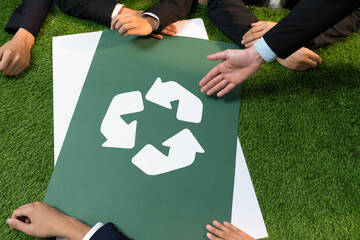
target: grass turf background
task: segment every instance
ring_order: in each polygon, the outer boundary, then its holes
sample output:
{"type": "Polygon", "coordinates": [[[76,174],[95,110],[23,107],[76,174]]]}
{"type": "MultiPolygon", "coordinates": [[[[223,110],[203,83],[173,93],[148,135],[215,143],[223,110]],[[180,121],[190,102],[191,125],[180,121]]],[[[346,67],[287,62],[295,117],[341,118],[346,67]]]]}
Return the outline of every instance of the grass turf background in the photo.
{"type": "MultiPolygon", "coordinates": [[[[245,156],[269,234],[269,239],[360,239],[360,60],[360,31],[343,41],[315,51],[322,57],[323,61],[316,69],[305,72],[295,72],[284,68],[275,62],[264,65],[258,73],[242,85],[241,110],[239,117],[239,135],[245,156]]],[[[93,22],[73,18],[63,13],[57,7],[53,7],[42,28],[33,47],[31,65],[24,73],[17,77],[6,77],[0,73],[0,239],[34,239],[21,233],[10,230],[5,221],[11,214],[13,210],[23,204],[43,199],[53,170],[52,45],[52,37],[62,35],[96,31],[106,28],[93,22]]],[[[189,17],[203,17],[210,40],[229,41],[210,21],[206,13],[206,5],[200,5],[189,17]]],[[[20,0],[2,0],[0,4],[0,28],[4,28],[12,12],[21,2],[20,0]]],[[[279,21],[288,12],[251,7],[259,19],[279,21]]],[[[142,0],[132,1],[126,0],[125,5],[135,9],[143,9],[152,5],[152,1],[142,0]]],[[[13,38],[8,33],[0,32],[0,45],[13,38]]]]}

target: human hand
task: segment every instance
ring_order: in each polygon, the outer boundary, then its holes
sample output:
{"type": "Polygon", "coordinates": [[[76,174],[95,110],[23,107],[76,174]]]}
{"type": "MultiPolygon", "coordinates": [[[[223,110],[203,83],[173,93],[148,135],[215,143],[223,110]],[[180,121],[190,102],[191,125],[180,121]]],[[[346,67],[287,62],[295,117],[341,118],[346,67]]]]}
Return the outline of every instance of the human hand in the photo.
{"type": "Polygon", "coordinates": [[[223,60],[219,64],[212,69],[200,82],[199,85],[202,86],[201,92],[207,92],[208,95],[212,95],[214,93],[218,91],[217,96],[222,97],[230,91],[237,85],[243,82],[249,78],[260,69],[261,65],[265,62],[256,50],[254,46],[243,50],[230,50],[230,49],[207,56],[208,60],[223,60]]]}
{"type": "Polygon", "coordinates": [[[173,24],[171,24],[166,27],[166,28],[162,30],[160,34],[152,34],[150,35],[156,38],[161,39],[162,39],[164,34],[165,35],[173,36],[178,33],[177,27],[173,24]]]}
{"type": "Polygon", "coordinates": [[[70,240],[81,240],[91,228],[77,220],[64,214],[52,207],[45,203],[39,202],[35,202],[28,204],[24,205],[15,210],[12,215],[11,218],[7,219],[7,224],[12,228],[10,229],[15,229],[25,233],[25,234],[40,238],[45,238],[58,236],[59,237],[64,237],[70,240]]]}
{"type": "Polygon", "coordinates": [[[28,67],[30,63],[31,53],[31,49],[35,41],[35,37],[31,33],[24,29],[20,28],[11,40],[6,43],[0,47],[0,72],[6,75],[11,76],[15,76],[19,74],[23,71],[28,67]]]}
{"type": "Polygon", "coordinates": [[[297,51],[288,57],[289,58],[283,59],[277,58],[276,60],[283,66],[289,69],[299,71],[303,71],[307,70],[311,68],[315,68],[322,60],[320,56],[307,48],[303,47],[297,51]]]}
{"type": "Polygon", "coordinates": [[[125,36],[134,35],[138,35],[145,36],[150,34],[156,28],[157,24],[157,20],[153,17],[149,16],[142,17],[137,15],[126,13],[121,13],[114,17],[114,18],[111,23],[111,30],[116,29],[120,34],[121,35],[125,36]]]}
{"type": "Polygon", "coordinates": [[[276,22],[266,21],[259,21],[255,23],[250,24],[252,28],[246,33],[245,33],[241,42],[246,48],[250,47],[268,31],[277,24],[276,22]]]}
{"type": "Polygon", "coordinates": [[[227,222],[225,222],[222,224],[214,219],[213,224],[215,226],[207,225],[206,224],[206,229],[211,233],[207,233],[207,238],[211,240],[255,240],[254,238],[248,235],[244,232],[227,222]]]}

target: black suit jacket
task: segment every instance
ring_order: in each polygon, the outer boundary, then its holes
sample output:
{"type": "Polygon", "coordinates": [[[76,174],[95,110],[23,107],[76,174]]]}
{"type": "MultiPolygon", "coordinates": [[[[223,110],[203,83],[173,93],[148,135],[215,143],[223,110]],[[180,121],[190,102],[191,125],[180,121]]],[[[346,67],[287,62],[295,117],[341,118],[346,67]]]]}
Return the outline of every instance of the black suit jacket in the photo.
{"type": "MultiPolygon", "coordinates": [[[[251,28],[250,24],[258,21],[257,17],[248,9],[246,5],[255,5],[259,3],[259,0],[208,0],[208,12],[209,16],[216,26],[226,35],[237,44],[242,47],[244,47],[241,43],[243,35],[251,28]]],[[[307,47],[313,49],[317,48],[323,45],[330,44],[341,40],[355,32],[360,28],[360,8],[357,9],[340,22],[323,32],[315,38],[313,38],[308,42],[302,42],[304,47],[307,47]]],[[[296,23],[298,23],[306,28],[312,27],[312,22],[314,18],[321,17],[321,11],[311,13],[314,15],[307,14],[307,12],[304,14],[300,9],[300,13],[292,20],[296,23]]],[[[295,7],[298,3],[304,0],[285,0],[285,7],[298,11],[295,7]]],[[[319,1],[315,0],[306,3],[309,4],[308,9],[310,9],[319,4],[319,1]]],[[[280,39],[275,39],[280,45],[287,42],[280,39]]],[[[265,5],[269,3],[269,0],[265,0],[265,5]]],[[[323,8],[324,11],[327,7],[327,3],[323,8]]],[[[297,34],[295,38],[299,37],[297,34]]],[[[290,23],[291,26],[294,23],[290,23]]]]}
{"type": "Polygon", "coordinates": [[[95,232],[93,236],[89,239],[92,240],[131,240],[120,232],[118,230],[112,223],[107,223],[95,232]]]}
{"type": "Polygon", "coordinates": [[[356,10],[360,5],[360,0],[301,0],[287,16],[268,32],[264,36],[265,41],[274,52],[281,58],[286,58],[294,52],[301,48],[304,44],[309,42],[317,36],[333,25],[337,23],[356,10]]]}
{"type": "Polygon", "coordinates": [[[110,26],[110,17],[114,8],[117,3],[115,0],[85,0],[81,1],[75,0],[23,0],[23,2],[13,13],[4,30],[14,35],[19,28],[24,28],[36,37],[54,1],[58,5],[61,10],[70,15],[77,17],[94,21],[104,25],[110,26]]]}
{"type": "MultiPolygon", "coordinates": [[[[103,25],[110,26],[111,21],[110,17],[117,2],[116,0],[47,0],[23,0],[23,2],[13,13],[8,23],[5,28],[5,31],[14,34],[20,28],[24,28],[35,36],[37,35],[42,25],[44,20],[49,12],[53,2],[55,2],[62,11],[70,15],[80,18],[94,21],[103,25]]],[[[190,11],[192,7],[196,4],[197,0],[161,0],[161,2],[148,9],[144,12],[151,12],[158,16],[160,20],[160,25],[156,33],[160,32],[169,24],[185,17],[190,11]]]]}

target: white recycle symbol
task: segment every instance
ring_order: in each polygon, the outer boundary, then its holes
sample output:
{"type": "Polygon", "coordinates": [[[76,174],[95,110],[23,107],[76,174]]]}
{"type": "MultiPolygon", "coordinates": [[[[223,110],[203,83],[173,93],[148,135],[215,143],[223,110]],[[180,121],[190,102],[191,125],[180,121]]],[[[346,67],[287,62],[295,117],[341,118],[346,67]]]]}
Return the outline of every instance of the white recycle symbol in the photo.
{"type": "MultiPolygon", "coordinates": [[[[193,163],[197,152],[204,153],[204,150],[193,135],[191,131],[185,128],[181,131],[162,143],[162,145],[170,147],[168,156],[163,154],[151,144],[145,145],[132,159],[132,163],[142,170],[145,173],[149,175],[157,175],[172,171],[189,166],[193,163]]],[[[113,98],[101,125],[101,132],[107,140],[101,145],[105,147],[131,149],[135,146],[137,121],[136,120],[128,124],[120,116],[143,111],[144,107],[141,92],[135,91],[118,94],[113,98]]],[[[172,107],[170,103],[179,99],[179,102],[176,116],[178,120],[195,123],[200,123],[202,118],[203,105],[200,99],[199,99],[189,91],[174,81],[169,81],[164,83],[158,77],[144,98],[149,101],[171,110],[172,107]]]]}

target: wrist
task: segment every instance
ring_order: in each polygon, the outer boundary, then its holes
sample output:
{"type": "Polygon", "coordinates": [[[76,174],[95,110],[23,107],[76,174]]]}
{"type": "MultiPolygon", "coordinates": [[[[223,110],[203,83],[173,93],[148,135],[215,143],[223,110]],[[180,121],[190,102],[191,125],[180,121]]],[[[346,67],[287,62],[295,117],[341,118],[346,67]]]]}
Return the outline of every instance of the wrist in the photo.
{"type": "Polygon", "coordinates": [[[150,24],[152,31],[155,31],[157,27],[158,23],[157,19],[154,18],[154,17],[147,15],[143,15],[142,18],[143,18],[150,24]]]}
{"type": "Polygon", "coordinates": [[[26,46],[30,50],[34,44],[35,40],[35,37],[29,32],[25,29],[23,28],[19,28],[15,35],[14,34],[13,40],[18,40],[23,42],[26,46]]]}
{"type": "Polygon", "coordinates": [[[75,218],[67,216],[67,223],[64,230],[64,237],[68,239],[69,240],[82,240],[87,233],[91,230],[91,227],[83,223],[75,218]]]}
{"type": "Polygon", "coordinates": [[[250,57],[250,58],[254,60],[253,63],[254,63],[261,66],[263,64],[266,62],[262,57],[257,50],[253,44],[252,46],[247,49],[249,53],[250,57]]]}

